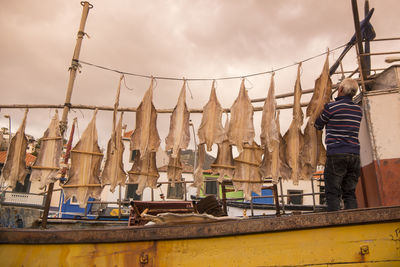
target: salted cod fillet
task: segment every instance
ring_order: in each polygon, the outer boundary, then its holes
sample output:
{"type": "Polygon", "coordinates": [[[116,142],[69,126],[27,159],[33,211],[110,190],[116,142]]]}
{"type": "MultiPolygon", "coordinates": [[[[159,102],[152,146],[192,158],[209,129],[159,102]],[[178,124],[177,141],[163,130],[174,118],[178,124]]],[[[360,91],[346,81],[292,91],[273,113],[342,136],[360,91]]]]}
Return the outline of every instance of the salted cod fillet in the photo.
{"type": "Polygon", "coordinates": [[[81,138],[79,141],[71,151],[71,167],[68,176],[69,178],[63,189],[65,196],[64,203],[73,196],[75,196],[81,208],[85,207],[89,197],[99,198],[102,190],[99,177],[100,173],[100,167],[103,156],[98,144],[98,138],[96,126],[96,118],[97,110],[96,108],[92,119],[83,133],[81,138]]]}
{"type": "Polygon", "coordinates": [[[155,152],[158,150],[161,141],[157,129],[157,112],[152,102],[153,92],[153,78],[149,87],[144,96],[142,101],[137,109],[136,114],[136,127],[134,132],[131,138],[130,146],[130,150],[139,150],[142,158],[149,153],[147,152],[155,152]]]}
{"type": "Polygon", "coordinates": [[[301,127],[303,123],[303,114],[300,103],[301,95],[302,94],[300,80],[300,76],[301,62],[298,67],[296,82],[294,92],[293,117],[291,124],[288,130],[285,134],[283,138],[284,138],[286,147],[285,148],[286,161],[290,169],[290,177],[286,177],[291,179],[294,185],[298,185],[298,181],[302,179],[301,166],[301,152],[303,148],[304,140],[303,135],[301,131],[301,127]]]}
{"type": "Polygon", "coordinates": [[[101,179],[102,187],[106,184],[110,184],[110,191],[114,192],[117,184],[121,185],[125,184],[126,177],[126,173],[124,170],[123,157],[123,153],[125,148],[122,139],[122,126],[123,112],[121,113],[120,118],[118,125],[116,122],[119,103],[121,83],[124,78],[123,73],[120,77],[117,89],[116,97],[114,107],[113,116],[112,133],[109,141],[108,141],[105,165],[102,174],[101,179]]]}
{"type": "Polygon", "coordinates": [[[179,182],[182,181],[182,177],[183,167],[181,160],[180,153],[180,149],[177,154],[177,157],[173,157],[171,153],[169,156],[169,161],[167,169],[167,175],[168,179],[171,183],[172,188],[173,187],[175,186],[175,182],[179,182]]]}
{"type": "Polygon", "coordinates": [[[212,144],[218,144],[222,143],[225,138],[225,133],[221,121],[223,109],[217,98],[215,89],[215,85],[213,81],[211,91],[208,103],[203,107],[203,114],[201,124],[198,131],[199,143],[207,145],[207,151],[212,151],[212,144]]]}
{"type": "Polygon", "coordinates": [[[7,184],[7,187],[15,188],[17,182],[23,184],[26,176],[28,172],[26,166],[26,149],[28,141],[25,133],[26,121],[28,110],[27,108],[24,115],[23,120],[18,130],[12,138],[10,144],[8,148],[6,160],[5,164],[2,170],[2,174],[3,178],[7,184]]]}
{"type": "Polygon", "coordinates": [[[244,78],[241,83],[240,91],[238,96],[231,108],[231,118],[228,133],[228,137],[231,144],[236,146],[239,153],[242,152],[244,143],[252,144],[255,134],[253,122],[253,107],[247,93],[244,83],[244,78]]]}
{"type": "Polygon", "coordinates": [[[102,174],[101,182],[103,186],[106,184],[110,184],[110,191],[114,193],[116,185],[124,185],[127,177],[124,168],[123,159],[124,145],[122,139],[122,125],[123,113],[121,113],[119,121],[112,133],[111,137],[108,143],[107,148],[106,160],[104,168],[102,174]]]}
{"type": "Polygon", "coordinates": [[[63,145],[63,141],[59,126],[59,119],[57,110],[51,121],[49,126],[41,139],[41,147],[37,159],[32,167],[32,171],[30,179],[32,181],[40,181],[40,189],[42,189],[47,185],[56,181],[56,177],[60,169],[60,163],[63,145]]]}
{"type": "Polygon", "coordinates": [[[234,175],[233,179],[232,179],[235,190],[243,190],[245,200],[251,200],[251,192],[254,192],[260,195],[262,186],[262,178],[259,169],[263,152],[259,145],[257,145],[254,141],[252,145],[244,144],[242,152],[240,153],[238,157],[234,159],[235,168],[234,175]]]}
{"type": "Polygon", "coordinates": [[[197,165],[193,175],[194,177],[194,181],[191,185],[191,187],[193,187],[197,188],[196,195],[198,196],[200,193],[200,191],[204,183],[203,167],[205,160],[205,153],[206,155],[205,148],[205,144],[199,144],[197,147],[197,151],[198,155],[197,160],[197,165]]]}
{"type": "Polygon", "coordinates": [[[188,147],[190,139],[189,124],[189,120],[190,114],[187,107],[186,102],[186,81],[184,81],[178,100],[177,104],[174,109],[171,116],[169,133],[165,140],[166,144],[165,148],[167,151],[171,149],[172,150],[171,157],[176,158],[180,150],[188,147]]]}
{"type": "Polygon", "coordinates": [[[156,190],[157,186],[157,182],[159,175],[156,165],[156,152],[149,152],[142,157],[138,149],[131,169],[128,173],[129,175],[129,183],[133,183],[138,184],[138,187],[135,194],[141,195],[145,187],[150,187],[156,190]]]}
{"type": "Polygon", "coordinates": [[[277,104],[275,98],[275,93],[274,72],[271,77],[270,85],[267,98],[265,100],[263,108],[261,124],[261,133],[260,138],[262,147],[267,147],[270,152],[273,152],[272,142],[276,140],[279,144],[279,130],[277,129],[276,116],[277,111],[276,108],[277,104]]]}
{"type": "Polygon", "coordinates": [[[317,165],[324,165],[326,160],[326,152],[322,142],[322,131],[316,129],[314,126],[315,121],[322,111],[325,104],[329,102],[332,92],[332,82],[329,75],[329,59],[327,55],[321,75],[315,82],[314,92],[306,111],[306,116],[310,118],[304,131],[304,147],[302,155],[302,166],[303,178],[311,179],[312,175],[316,170],[317,165]]]}
{"type": "Polygon", "coordinates": [[[260,168],[261,173],[263,177],[271,177],[273,182],[273,183],[277,183],[279,179],[280,175],[280,168],[279,145],[279,111],[276,110],[275,90],[274,77],[274,73],[272,73],[271,80],[268,95],[264,103],[262,115],[261,128],[261,133],[260,137],[261,141],[261,145],[264,149],[264,155],[262,164],[260,168]]]}
{"type": "Polygon", "coordinates": [[[225,177],[229,178],[230,180],[233,176],[234,170],[235,169],[233,157],[232,152],[232,146],[229,141],[227,135],[227,134],[229,127],[229,117],[227,116],[224,129],[225,134],[225,138],[221,144],[218,144],[218,151],[216,160],[211,165],[211,169],[214,175],[215,174],[219,174],[218,182],[222,183],[225,177]]]}

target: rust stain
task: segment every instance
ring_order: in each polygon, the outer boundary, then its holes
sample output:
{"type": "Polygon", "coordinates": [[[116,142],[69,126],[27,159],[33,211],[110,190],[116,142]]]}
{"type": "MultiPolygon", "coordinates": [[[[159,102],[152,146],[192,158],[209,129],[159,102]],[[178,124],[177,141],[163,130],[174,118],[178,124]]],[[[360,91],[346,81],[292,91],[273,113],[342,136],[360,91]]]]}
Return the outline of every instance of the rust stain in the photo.
{"type": "Polygon", "coordinates": [[[367,165],[362,168],[361,187],[357,195],[361,203],[367,203],[367,207],[388,206],[400,205],[400,183],[399,179],[400,167],[400,161],[399,157],[394,159],[380,159],[380,165],[375,161],[367,165]],[[382,177],[381,183],[377,184],[377,178],[378,176],[382,177]]]}
{"type": "Polygon", "coordinates": [[[391,236],[391,240],[395,242],[396,242],[396,248],[399,255],[400,255],[400,228],[399,228],[395,229],[395,230],[393,235],[389,235],[391,236]]]}

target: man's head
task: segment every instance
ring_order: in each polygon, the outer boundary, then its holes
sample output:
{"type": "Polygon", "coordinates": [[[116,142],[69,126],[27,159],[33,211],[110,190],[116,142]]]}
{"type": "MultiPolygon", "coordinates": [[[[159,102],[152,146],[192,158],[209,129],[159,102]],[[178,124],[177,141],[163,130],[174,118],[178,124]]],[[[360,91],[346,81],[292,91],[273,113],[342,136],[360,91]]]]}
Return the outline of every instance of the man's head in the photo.
{"type": "Polygon", "coordinates": [[[352,97],[356,94],[359,87],[358,86],[358,82],[353,79],[349,78],[345,78],[341,83],[338,90],[338,96],[348,96],[352,97]]]}

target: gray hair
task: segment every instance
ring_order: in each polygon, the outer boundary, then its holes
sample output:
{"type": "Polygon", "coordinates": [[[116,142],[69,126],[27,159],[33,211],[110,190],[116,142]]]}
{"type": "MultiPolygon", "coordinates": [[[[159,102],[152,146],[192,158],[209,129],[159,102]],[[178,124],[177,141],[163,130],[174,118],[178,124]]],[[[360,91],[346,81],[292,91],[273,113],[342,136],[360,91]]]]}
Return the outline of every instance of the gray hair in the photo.
{"type": "Polygon", "coordinates": [[[356,94],[359,87],[357,81],[353,79],[349,78],[345,78],[341,83],[340,86],[342,89],[343,95],[349,96],[352,97],[356,94]]]}

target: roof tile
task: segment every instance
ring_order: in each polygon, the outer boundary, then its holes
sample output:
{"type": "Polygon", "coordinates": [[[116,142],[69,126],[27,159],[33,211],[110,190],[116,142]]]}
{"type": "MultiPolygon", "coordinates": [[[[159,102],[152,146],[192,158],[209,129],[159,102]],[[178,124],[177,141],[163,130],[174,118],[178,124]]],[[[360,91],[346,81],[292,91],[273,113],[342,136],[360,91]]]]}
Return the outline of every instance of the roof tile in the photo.
{"type": "MultiPolygon", "coordinates": [[[[28,167],[32,166],[36,159],[36,156],[33,155],[29,153],[26,153],[25,161],[27,166],[28,167]]],[[[0,151],[0,164],[4,164],[6,160],[7,155],[7,151],[0,151]]]]}

